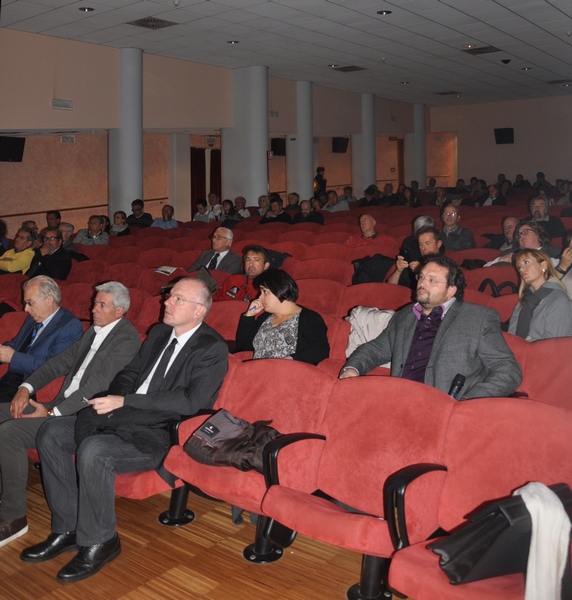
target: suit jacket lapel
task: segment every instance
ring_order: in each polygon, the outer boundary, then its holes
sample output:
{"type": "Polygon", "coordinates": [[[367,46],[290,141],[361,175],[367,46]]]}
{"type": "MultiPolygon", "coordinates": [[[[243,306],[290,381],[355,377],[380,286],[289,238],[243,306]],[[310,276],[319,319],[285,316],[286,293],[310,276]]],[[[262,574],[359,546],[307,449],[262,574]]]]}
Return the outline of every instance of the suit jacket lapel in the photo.
{"type": "Polygon", "coordinates": [[[151,371],[158,359],[163,349],[164,349],[171,334],[171,330],[167,330],[155,340],[152,347],[147,355],[145,363],[139,374],[135,387],[136,390],[145,380],[151,371]]]}
{"type": "MultiPolygon", "coordinates": [[[[431,353],[432,358],[436,356],[436,351],[439,347],[443,340],[447,332],[453,323],[456,319],[459,313],[461,305],[460,301],[455,301],[451,306],[445,315],[441,324],[439,327],[431,353]]],[[[430,363],[432,362],[430,359],[430,363]]]]}
{"type": "Polygon", "coordinates": [[[198,342],[199,339],[202,334],[203,324],[199,328],[191,337],[179,352],[176,357],[173,363],[169,369],[163,381],[163,385],[167,388],[171,386],[173,379],[176,378],[178,373],[181,368],[187,361],[189,355],[198,342]]]}

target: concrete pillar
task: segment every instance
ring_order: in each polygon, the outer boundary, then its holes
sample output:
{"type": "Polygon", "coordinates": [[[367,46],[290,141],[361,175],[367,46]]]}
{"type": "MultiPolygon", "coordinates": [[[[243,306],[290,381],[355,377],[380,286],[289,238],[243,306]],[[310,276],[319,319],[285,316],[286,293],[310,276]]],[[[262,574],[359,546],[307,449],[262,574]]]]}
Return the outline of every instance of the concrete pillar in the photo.
{"type": "Polygon", "coordinates": [[[223,128],[221,134],[222,190],[223,197],[232,199],[238,195],[245,196],[249,205],[257,205],[257,197],[268,192],[268,175],[267,154],[269,142],[268,111],[268,68],[263,65],[233,69],[233,128],[223,128]]]}
{"type": "Polygon", "coordinates": [[[169,166],[170,178],[169,203],[175,208],[175,219],[182,221],[189,221],[192,219],[191,208],[191,199],[190,152],[190,134],[171,134],[169,137],[169,166]]]}
{"type": "Polygon", "coordinates": [[[426,168],[425,105],[421,104],[414,104],[414,133],[409,133],[404,135],[404,152],[405,174],[405,181],[406,185],[410,185],[411,180],[417,180],[421,189],[425,188],[427,177],[426,168]]]}
{"type": "Polygon", "coordinates": [[[314,159],[313,136],[313,123],[312,82],[300,80],[297,84],[297,133],[286,137],[287,192],[297,192],[302,200],[313,197],[314,159]]]}
{"type": "Polygon", "coordinates": [[[110,214],[118,210],[124,210],[128,215],[131,211],[131,202],[137,198],[143,199],[143,103],[142,99],[143,87],[143,51],[135,48],[121,48],[120,53],[120,86],[119,90],[120,114],[120,122],[119,129],[110,130],[108,138],[108,160],[109,210],[110,214]]]}
{"type": "Polygon", "coordinates": [[[354,189],[354,195],[360,198],[364,190],[370,185],[376,183],[376,147],[375,124],[375,94],[362,94],[361,98],[362,110],[362,128],[360,134],[353,134],[351,137],[352,142],[351,146],[352,152],[352,185],[354,189]]]}

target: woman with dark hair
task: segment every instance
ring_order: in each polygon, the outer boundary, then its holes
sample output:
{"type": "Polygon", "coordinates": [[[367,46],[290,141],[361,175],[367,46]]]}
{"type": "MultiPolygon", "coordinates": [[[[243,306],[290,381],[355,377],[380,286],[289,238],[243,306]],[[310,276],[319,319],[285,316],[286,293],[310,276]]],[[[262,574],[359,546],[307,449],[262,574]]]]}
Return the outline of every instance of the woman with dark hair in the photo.
{"type": "Polygon", "coordinates": [[[241,215],[237,212],[232,201],[226,198],[222,203],[222,211],[218,218],[219,221],[233,220],[238,221],[242,219],[241,215]]]}
{"type": "Polygon", "coordinates": [[[118,211],[114,213],[114,223],[111,227],[109,233],[110,235],[114,235],[118,237],[128,235],[132,234],[131,233],[130,229],[126,222],[128,217],[124,211],[118,211]]]}
{"type": "Polygon", "coordinates": [[[399,196],[399,200],[398,205],[403,206],[416,207],[420,206],[418,201],[413,192],[412,188],[408,187],[404,187],[403,192],[399,196]]]}
{"type": "Polygon", "coordinates": [[[298,296],[298,285],[284,270],[269,269],[254,279],[254,287],[261,292],[259,298],[251,302],[247,311],[240,317],[236,338],[237,351],[254,350],[254,359],[277,358],[296,360],[316,365],[329,356],[329,345],[327,337],[327,328],[320,314],[296,304],[298,296]]]}
{"type": "Polygon", "coordinates": [[[532,249],[526,249],[518,252],[515,257],[515,263],[521,277],[521,282],[519,292],[520,299],[514,310],[509,323],[509,332],[532,342],[544,339],[572,336],[572,304],[548,256],[540,251],[532,249]]]}
{"type": "Polygon", "coordinates": [[[101,215],[101,217],[103,220],[103,226],[104,224],[103,231],[106,232],[108,234],[110,233],[111,225],[109,217],[106,215],[101,215]]]}

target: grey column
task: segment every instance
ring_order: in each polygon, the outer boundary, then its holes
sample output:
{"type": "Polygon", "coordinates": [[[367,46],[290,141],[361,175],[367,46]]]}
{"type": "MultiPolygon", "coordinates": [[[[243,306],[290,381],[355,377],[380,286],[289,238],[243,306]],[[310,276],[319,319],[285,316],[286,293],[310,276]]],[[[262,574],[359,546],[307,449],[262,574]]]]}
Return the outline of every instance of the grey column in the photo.
{"type": "Polygon", "coordinates": [[[351,137],[352,142],[351,146],[352,156],[352,185],[354,189],[354,195],[360,198],[364,189],[368,186],[376,183],[376,147],[375,124],[375,94],[362,94],[361,98],[362,110],[362,129],[360,134],[353,134],[351,137]]]}
{"type": "Polygon", "coordinates": [[[233,127],[223,128],[221,134],[222,188],[221,192],[224,198],[233,198],[240,195],[246,197],[248,205],[255,205],[258,197],[268,192],[268,176],[267,153],[269,145],[268,109],[268,68],[263,65],[233,69],[233,127]]]}
{"type": "Polygon", "coordinates": [[[286,136],[287,192],[297,192],[302,200],[313,197],[314,159],[313,136],[313,105],[312,82],[300,80],[297,84],[297,133],[286,136]]]}
{"type": "Polygon", "coordinates": [[[108,170],[109,192],[109,208],[110,214],[118,210],[123,210],[129,215],[131,202],[137,198],[143,198],[143,51],[135,48],[122,48],[120,52],[120,84],[119,88],[120,118],[119,129],[109,130],[108,143],[108,170]]]}
{"type": "Polygon", "coordinates": [[[171,134],[169,137],[169,164],[170,180],[169,203],[175,208],[175,219],[182,221],[189,221],[192,219],[191,208],[191,193],[190,154],[190,134],[171,134]]]}
{"type": "Polygon", "coordinates": [[[405,134],[404,139],[405,184],[409,185],[411,180],[418,180],[421,190],[425,185],[427,176],[426,171],[426,144],[425,105],[421,104],[414,104],[414,132],[405,134]]]}

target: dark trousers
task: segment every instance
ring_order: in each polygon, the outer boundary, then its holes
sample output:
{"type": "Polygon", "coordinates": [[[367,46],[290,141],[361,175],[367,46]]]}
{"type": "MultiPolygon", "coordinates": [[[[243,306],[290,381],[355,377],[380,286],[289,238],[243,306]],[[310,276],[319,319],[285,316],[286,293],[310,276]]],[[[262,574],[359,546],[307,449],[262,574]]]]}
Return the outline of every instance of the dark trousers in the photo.
{"type": "Polygon", "coordinates": [[[157,465],[152,455],[143,453],[114,434],[101,434],[88,437],[77,447],[74,437],[76,416],[48,418],[39,431],[36,441],[41,461],[43,485],[48,503],[52,513],[52,532],[61,533],[75,530],[78,545],[88,546],[105,542],[112,538],[116,530],[116,520],[114,508],[115,475],[155,469],[157,465]]]}

